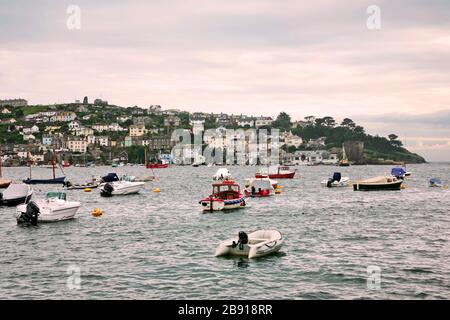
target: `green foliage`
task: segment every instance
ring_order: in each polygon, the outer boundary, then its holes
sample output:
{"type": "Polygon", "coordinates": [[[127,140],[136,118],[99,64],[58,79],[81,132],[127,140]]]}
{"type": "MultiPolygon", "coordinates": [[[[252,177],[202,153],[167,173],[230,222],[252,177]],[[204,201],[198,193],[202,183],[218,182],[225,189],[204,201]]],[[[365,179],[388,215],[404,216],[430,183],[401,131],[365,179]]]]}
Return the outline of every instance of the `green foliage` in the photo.
{"type": "Polygon", "coordinates": [[[291,118],[287,113],[283,112],[281,112],[277,117],[275,121],[273,121],[271,126],[278,129],[286,131],[290,129],[291,125],[291,118]]]}

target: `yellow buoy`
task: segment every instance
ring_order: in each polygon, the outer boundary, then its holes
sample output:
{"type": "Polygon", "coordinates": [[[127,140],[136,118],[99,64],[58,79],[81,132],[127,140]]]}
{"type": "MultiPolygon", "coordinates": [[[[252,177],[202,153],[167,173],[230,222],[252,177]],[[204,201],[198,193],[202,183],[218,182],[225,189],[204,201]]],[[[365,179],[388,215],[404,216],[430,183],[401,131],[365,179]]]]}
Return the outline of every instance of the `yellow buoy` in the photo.
{"type": "Polygon", "coordinates": [[[401,185],[401,189],[406,189],[406,185],[401,185]]]}
{"type": "Polygon", "coordinates": [[[98,208],[95,208],[91,213],[92,216],[97,217],[101,216],[102,214],[102,210],[98,208]]]}
{"type": "Polygon", "coordinates": [[[85,187],[84,192],[90,192],[93,190],[90,188],[86,188],[85,187]]]}
{"type": "Polygon", "coordinates": [[[160,188],[153,188],[153,190],[152,191],[156,193],[160,192],[161,191],[160,188]]]}
{"type": "Polygon", "coordinates": [[[276,188],[275,190],[275,194],[280,194],[282,190],[280,188],[276,188]]]}

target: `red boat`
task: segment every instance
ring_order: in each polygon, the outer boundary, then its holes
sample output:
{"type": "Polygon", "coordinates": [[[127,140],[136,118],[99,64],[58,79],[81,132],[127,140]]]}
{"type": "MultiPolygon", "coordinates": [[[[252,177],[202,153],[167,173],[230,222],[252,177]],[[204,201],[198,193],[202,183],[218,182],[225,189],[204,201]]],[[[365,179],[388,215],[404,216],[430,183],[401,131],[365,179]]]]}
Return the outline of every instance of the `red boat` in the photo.
{"type": "Polygon", "coordinates": [[[262,170],[258,171],[255,175],[256,178],[261,178],[280,179],[290,179],[294,178],[295,174],[295,171],[291,171],[288,166],[273,166],[268,168],[268,170],[262,170]]]}
{"type": "Polygon", "coordinates": [[[167,163],[148,163],[146,166],[147,169],[155,169],[168,168],[169,164],[167,163]]]}
{"type": "Polygon", "coordinates": [[[67,168],[71,166],[72,165],[68,162],[64,161],[62,163],[62,167],[67,168]]]}

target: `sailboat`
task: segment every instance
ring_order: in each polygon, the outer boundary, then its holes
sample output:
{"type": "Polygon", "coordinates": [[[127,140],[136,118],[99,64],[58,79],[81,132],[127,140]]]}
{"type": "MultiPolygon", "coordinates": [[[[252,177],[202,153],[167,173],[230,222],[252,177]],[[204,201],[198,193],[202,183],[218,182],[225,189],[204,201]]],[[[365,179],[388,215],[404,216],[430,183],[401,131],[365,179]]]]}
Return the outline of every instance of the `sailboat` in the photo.
{"type": "Polygon", "coordinates": [[[342,158],[339,162],[339,166],[350,166],[350,164],[347,157],[345,150],[344,143],[342,146],[342,158]]]}
{"type": "Polygon", "coordinates": [[[0,153],[0,188],[6,188],[11,184],[12,180],[8,179],[2,179],[2,157],[0,153]]]}
{"type": "MultiPolygon", "coordinates": [[[[65,176],[60,177],[56,177],[55,168],[56,159],[55,158],[55,150],[53,147],[52,162],[52,168],[53,178],[49,179],[32,179],[31,171],[32,165],[30,159],[28,162],[30,170],[30,174],[28,179],[22,181],[26,184],[64,184],[65,178],[65,176]]],[[[29,151],[28,153],[28,158],[29,156],[29,151]]]]}

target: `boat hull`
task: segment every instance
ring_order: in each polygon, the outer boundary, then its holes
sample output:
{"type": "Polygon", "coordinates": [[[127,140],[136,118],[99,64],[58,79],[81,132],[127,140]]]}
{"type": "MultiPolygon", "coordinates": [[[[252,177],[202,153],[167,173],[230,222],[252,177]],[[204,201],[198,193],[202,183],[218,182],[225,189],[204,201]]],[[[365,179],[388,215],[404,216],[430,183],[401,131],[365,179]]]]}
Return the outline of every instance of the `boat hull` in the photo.
{"type": "MultiPolygon", "coordinates": [[[[71,202],[64,205],[60,207],[57,206],[53,208],[46,207],[38,202],[38,206],[40,210],[38,217],[38,223],[48,223],[61,221],[73,219],[80,208],[81,204],[77,202],[71,202]]],[[[27,205],[22,205],[17,207],[16,216],[17,222],[20,223],[24,222],[22,219],[22,214],[26,212],[27,205]]]]}
{"type": "Polygon", "coordinates": [[[138,192],[145,187],[145,183],[143,182],[131,182],[126,185],[122,185],[115,183],[110,183],[108,184],[113,186],[113,190],[109,193],[108,191],[104,189],[106,185],[101,185],[100,187],[100,191],[102,196],[113,196],[128,195],[140,193],[138,192]]]}
{"type": "Polygon", "coordinates": [[[245,197],[246,196],[244,196],[235,199],[225,200],[214,198],[207,198],[200,201],[200,203],[204,212],[207,212],[228,210],[244,208],[246,206],[245,197]]]}
{"type": "Polygon", "coordinates": [[[267,178],[267,177],[271,179],[290,179],[294,178],[295,174],[295,172],[291,172],[289,173],[271,174],[257,174],[256,173],[255,178],[267,178]]]}
{"type": "Polygon", "coordinates": [[[169,165],[167,164],[147,164],[146,167],[148,169],[157,169],[168,168],[169,165]]]}
{"type": "Polygon", "coordinates": [[[253,193],[251,191],[247,190],[245,190],[245,195],[248,197],[268,197],[272,195],[272,194],[271,190],[263,190],[253,193]]]}
{"type": "Polygon", "coordinates": [[[357,183],[353,184],[353,187],[354,191],[370,191],[391,190],[401,190],[401,186],[403,182],[403,181],[399,180],[401,181],[395,181],[395,182],[379,184],[363,183],[357,183]]]}
{"type": "Polygon", "coordinates": [[[38,184],[64,184],[65,178],[66,177],[57,177],[59,178],[51,179],[29,179],[23,180],[23,183],[28,184],[33,184],[31,185],[38,184]]]}

